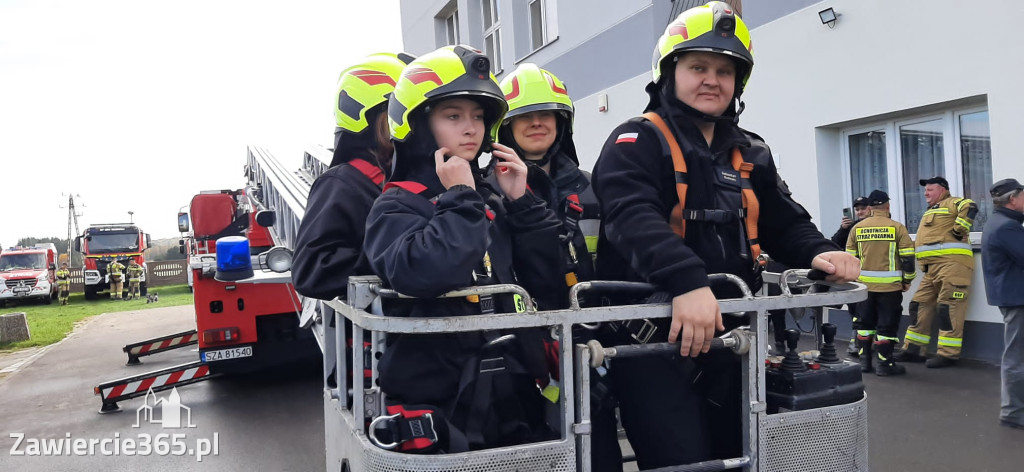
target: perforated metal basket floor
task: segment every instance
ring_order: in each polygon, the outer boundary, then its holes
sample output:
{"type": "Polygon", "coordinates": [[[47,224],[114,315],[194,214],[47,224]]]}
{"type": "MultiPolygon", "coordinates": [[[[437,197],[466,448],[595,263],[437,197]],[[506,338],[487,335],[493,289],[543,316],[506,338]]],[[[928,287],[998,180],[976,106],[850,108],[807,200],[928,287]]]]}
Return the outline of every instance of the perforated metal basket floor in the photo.
{"type": "Polygon", "coordinates": [[[859,401],[848,404],[765,416],[758,427],[763,446],[760,456],[761,472],[860,472],[868,470],[867,395],[859,401]]]}
{"type": "Polygon", "coordinates": [[[365,470],[375,472],[497,472],[501,471],[516,472],[576,472],[575,448],[570,441],[555,441],[457,454],[435,455],[422,455],[404,454],[387,451],[371,446],[362,449],[365,470]]]}

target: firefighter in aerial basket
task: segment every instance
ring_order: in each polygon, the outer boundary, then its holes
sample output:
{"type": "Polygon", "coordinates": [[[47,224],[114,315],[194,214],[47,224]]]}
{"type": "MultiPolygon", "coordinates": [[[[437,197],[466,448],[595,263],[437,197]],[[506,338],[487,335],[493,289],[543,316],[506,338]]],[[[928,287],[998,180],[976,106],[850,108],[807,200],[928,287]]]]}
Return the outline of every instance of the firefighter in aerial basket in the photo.
{"type": "MultiPolygon", "coordinates": [[[[485,54],[461,45],[441,48],[418,58],[405,68],[388,104],[389,127],[396,151],[391,179],[369,213],[364,249],[373,269],[386,286],[417,299],[386,299],[385,316],[452,316],[523,312],[526,306],[521,296],[504,294],[435,299],[441,294],[464,287],[509,283],[523,285],[531,294],[566,282],[560,270],[560,222],[544,201],[527,190],[527,168],[512,148],[492,142],[508,106],[485,54]],[[477,161],[484,151],[491,151],[497,187],[485,182],[477,161]]],[[[380,388],[388,396],[387,412],[399,415],[388,422],[432,422],[412,428],[385,424],[371,432],[380,444],[395,444],[395,450],[411,452],[461,452],[556,438],[545,419],[549,373],[542,329],[530,328],[427,335],[403,334],[390,336],[380,364],[380,388]],[[384,438],[390,432],[423,431],[425,435],[408,434],[384,438]]]]}
{"type": "Polygon", "coordinates": [[[828,280],[839,282],[855,281],[859,273],[858,261],[822,235],[780,177],[768,147],[760,137],[737,126],[744,105],[740,99],[754,64],[748,28],[727,3],[715,1],[686,11],[669,24],[656,45],[646,114],[619,125],[606,140],[592,177],[601,207],[603,230],[598,246],[598,279],[643,281],[659,285],[671,302],[671,319],[653,320],[653,330],[642,323],[620,323],[621,338],[635,342],[681,342],[680,354],[674,357],[650,356],[613,360],[610,370],[623,424],[641,470],[739,456],[742,448],[741,415],[741,369],[739,359],[728,350],[709,351],[714,335],[748,322],[735,316],[723,322],[717,299],[740,296],[736,286],[708,282],[708,273],[729,273],[740,277],[755,291],[761,286],[762,249],[789,268],[818,268],[828,273],[828,280]]]}
{"type": "Polygon", "coordinates": [[[335,107],[335,149],[330,166],[311,186],[306,209],[299,228],[291,273],[297,291],[304,296],[327,300],[337,297],[346,298],[348,277],[354,275],[371,275],[372,271],[362,251],[366,217],[374,201],[379,195],[390,169],[393,150],[387,123],[387,103],[402,70],[413,58],[405,54],[380,53],[374,54],[347,68],[339,76],[335,107]]]}

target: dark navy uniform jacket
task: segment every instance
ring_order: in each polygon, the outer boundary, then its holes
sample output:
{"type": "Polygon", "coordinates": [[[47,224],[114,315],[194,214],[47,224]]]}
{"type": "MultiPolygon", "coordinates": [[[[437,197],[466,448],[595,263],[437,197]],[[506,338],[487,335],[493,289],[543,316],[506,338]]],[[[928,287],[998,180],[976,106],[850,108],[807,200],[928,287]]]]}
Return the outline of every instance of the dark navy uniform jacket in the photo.
{"type": "MultiPolygon", "coordinates": [[[[489,255],[492,275],[489,283],[512,283],[521,285],[531,294],[565,281],[557,266],[559,254],[558,239],[559,222],[543,201],[529,192],[518,200],[510,201],[499,196],[479,177],[476,190],[466,187],[444,190],[435,174],[433,156],[424,155],[412,170],[396,164],[395,179],[416,182],[427,188],[420,194],[405,189],[389,187],[374,204],[367,221],[365,252],[374,271],[387,286],[407,295],[423,298],[414,300],[392,300],[384,306],[387,316],[451,316],[481,314],[480,304],[464,298],[429,299],[452,290],[474,285],[474,272],[484,274],[482,263],[485,253],[489,255]]],[[[485,341],[483,333],[471,332],[462,334],[396,335],[388,337],[388,348],[379,364],[381,387],[391,397],[405,403],[445,405],[458,390],[460,378],[467,361],[477,354],[485,341]]],[[[517,339],[510,357],[516,359],[532,378],[548,378],[540,329],[516,330],[517,339]]],[[[512,296],[495,296],[496,313],[516,312],[512,296]]]]}
{"type": "MultiPolygon", "coordinates": [[[[672,160],[663,149],[657,129],[647,121],[632,120],[618,126],[605,143],[593,174],[593,184],[602,208],[603,229],[598,249],[597,273],[601,279],[645,281],[659,286],[675,296],[709,285],[707,273],[730,273],[741,277],[755,290],[761,285],[760,278],[751,258],[740,254],[743,229],[738,221],[723,226],[701,221],[688,221],[685,240],[674,233],[668,223],[671,210],[679,202],[672,160]]],[[[818,231],[805,209],[791,198],[791,193],[778,175],[769,148],[759,137],[730,123],[720,122],[715,127],[715,134],[710,148],[696,125],[679,108],[656,105],[655,109],[672,127],[687,164],[688,186],[686,209],[738,209],[741,205],[741,190],[731,164],[732,149],[737,146],[746,160],[754,165],[750,180],[760,205],[758,228],[761,248],[784,265],[794,268],[807,268],[816,254],[839,249],[818,231]]],[[[737,295],[728,285],[711,286],[718,297],[737,295]]]]}
{"type": "Polygon", "coordinates": [[[304,216],[300,224],[293,258],[292,277],[296,290],[304,296],[327,300],[346,296],[348,277],[354,275],[368,275],[373,274],[362,250],[366,218],[375,199],[381,192],[381,188],[362,172],[349,163],[356,157],[375,164],[376,160],[371,151],[373,131],[368,129],[360,135],[341,132],[336,141],[335,155],[330,168],[315,181],[311,188],[304,216]]]}
{"type": "Polygon", "coordinates": [[[1024,214],[1002,207],[995,207],[991,217],[986,223],[982,238],[982,249],[983,269],[987,298],[989,305],[1005,307],[1024,305],[1024,232],[1024,214]]]}

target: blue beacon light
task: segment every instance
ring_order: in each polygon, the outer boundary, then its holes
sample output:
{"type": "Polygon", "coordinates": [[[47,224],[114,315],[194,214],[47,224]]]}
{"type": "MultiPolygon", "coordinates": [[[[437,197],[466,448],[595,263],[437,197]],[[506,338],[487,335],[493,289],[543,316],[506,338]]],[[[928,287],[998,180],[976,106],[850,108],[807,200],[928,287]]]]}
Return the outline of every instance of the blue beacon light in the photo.
{"type": "Polygon", "coordinates": [[[252,267],[249,243],[248,239],[240,236],[227,236],[216,240],[216,268],[215,279],[219,281],[236,281],[252,277],[254,273],[252,267]]]}

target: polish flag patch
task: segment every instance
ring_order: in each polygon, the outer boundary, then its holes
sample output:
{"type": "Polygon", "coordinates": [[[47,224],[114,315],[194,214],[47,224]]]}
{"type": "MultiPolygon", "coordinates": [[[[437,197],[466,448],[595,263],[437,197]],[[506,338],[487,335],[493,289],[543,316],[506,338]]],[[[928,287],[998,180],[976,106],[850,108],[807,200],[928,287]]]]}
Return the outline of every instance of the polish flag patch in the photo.
{"type": "Polygon", "coordinates": [[[623,133],[618,136],[615,142],[616,144],[623,143],[633,143],[637,141],[638,133],[634,132],[632,133],[623,133]]]}

